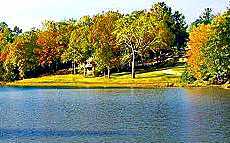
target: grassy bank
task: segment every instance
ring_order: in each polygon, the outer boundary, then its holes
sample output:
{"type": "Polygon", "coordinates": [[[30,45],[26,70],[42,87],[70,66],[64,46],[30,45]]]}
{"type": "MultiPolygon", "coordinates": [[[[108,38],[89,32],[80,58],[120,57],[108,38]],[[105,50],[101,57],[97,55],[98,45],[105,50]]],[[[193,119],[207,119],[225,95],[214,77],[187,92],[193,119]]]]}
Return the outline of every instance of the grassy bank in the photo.
{"type": "Polygon", "coordinates": [[[159,69],[155,71],[147,72],[144,71],[137,74],[135,79],[132,79],[130,73],[127,72],[117,73],[112,74],[110,79],[103,77],[85,77],[82,75],[76,74],[78,75],[56,75],[46,76],[35,78],[21,80],[10,83],[6,83],[6,85],[11,86],[60,86],[81,87],[144,87],[148,88],[155,87],[163,87],[182,86],[180,82],[180,78],[183,71],[184,71],[184,67],[182,66],[178,66],[174,67],[166,68],[159,69]]]}

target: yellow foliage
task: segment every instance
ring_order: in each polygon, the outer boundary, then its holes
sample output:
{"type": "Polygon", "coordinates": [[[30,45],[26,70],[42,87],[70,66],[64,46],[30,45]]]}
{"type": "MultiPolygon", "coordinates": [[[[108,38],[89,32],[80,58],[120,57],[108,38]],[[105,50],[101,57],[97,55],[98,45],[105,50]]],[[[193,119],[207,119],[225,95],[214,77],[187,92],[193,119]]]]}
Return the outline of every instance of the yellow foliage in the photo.
{"type": "Polygon", "coordinates": [[[188,45],[190,49],[186,54],[188,58],[187,65],[188,63],[188,69],[189,73],[191,73],[195,78],[200,79],[202,78],[202,74],[200,69],[204,62],[204,56],[202,52],[202,49],[204,49],[208,39],[211,34],[211,25],[206,25],[202,24],[198,27],[194,28],[192,32],[190,32],[189,37],[190,41],[189,39],[188,45]]]}

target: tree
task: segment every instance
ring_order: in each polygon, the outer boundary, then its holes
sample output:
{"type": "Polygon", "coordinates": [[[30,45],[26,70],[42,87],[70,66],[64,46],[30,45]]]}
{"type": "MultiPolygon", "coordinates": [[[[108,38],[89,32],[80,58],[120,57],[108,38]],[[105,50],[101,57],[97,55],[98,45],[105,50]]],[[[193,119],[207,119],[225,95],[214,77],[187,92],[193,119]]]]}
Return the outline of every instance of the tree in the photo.
{"type": "Polygon", "coordinates": [[[187,29],[182,25],[186,23],[184,23],[183,14],[182,16],[179,12],[175,12],[175,13],[173,16],[171,7],[167,6],[164,2],[159,2],[152,6],[152,8],[150,10],[151,17],[155,19],[155,20],[152,21],[152,23],[156,23],[153,21],[158,21],[165,27],[163,28],[159,27],[156,31],[155,33],[163,33],[165,34],[161,36],[155,36],[160,38],[157,38],[162,40],[158,43],[162,46],[154,50],[152,49],[153,52],[156,53],[156,60],[162,62],[166,59],[166,54],[172,56],[176,54],[177,50],[181,50],[181,49],[186,41],[187,40],[186,33],[183,32],[187,29]]]}
{"type": "Polygon", "coordinates": [[[200,16],[199,17],[194,23],[191,24],[196,26],[196,27],[200,25],[201,24],[211,24],[212,20],[214,17],[214,15],[212,13],[212,9],[210,8],[205,8],[205,9],[202,15],[200,16]]]}
{"type": "Polygon", "coordinates": [[[62,54],[62,50],[63,49],[59,48],[59,44],[57,40],[58,35],[59,35],[57,31],[56,24],[52,22],[47,22],[47,27],[43,30],[38,32],[37,45],[40,47],[36,49],[36,54],[38,58],[38,62],[40,66],[44,68],[47,67],[48,67],[49,72],[54,70],[57,69],[57,65],[60,60],[62,54]]]}
{"type": "Polygon", "coordinates": [[[76,73],[75,70],[75,63],[83,64],[84,68],[84,75],[86,75],[85,68],[85,63],[87,59],[91,56],[91,45],[89,37],[90,33],[90,19],[89,21],[84,17],[83,17],[71,34],[69,42],[68,49],[63,53],[62,57],[62,61],[65,62],[70,61],[74,63],[74,74],[76,73]]]}
{"type": "MultiPolygon", "coordinates": [[[[141,42],[142,42],[145,29],[144,29],[142,21],[138,20],[140,19],[140,15],[146,15],[144,14],[145,12],[143,11],[136,11],[129,15],[127,15],[117,21],[115,30],[114,32],[116,36],[117,40],[118,43],[122,46],[123,46],[127,47],[127,51],[132,54],[132,78],[135,78],[135,58],[135,54],[138,52],[140,52],[141,46],[141,42]]],[[[142,20],[144,20],[143,17],[142,20]]]]}
{"type": "Polygon", "coordinates": [[[8,26],[5,22],[1,22],[0,25],[0,61],[3,62],[5,61],[8,53],[8,50],[9,44],[13,42],[16,35],[13,32],[8,26]]]}
{"type": "Polygon", "coordinates": [[[187,72],[191,75],[197,80],[205,81],[209,81],[209,83],[214,83],[219,84],[224,83],[228,80],[229,76],[230,63],[229,58],[230,60],[230,43],[229,45],[230,38],[230,34],[229,36],[230,30],[230,12],[226,11],[213,19],[211,24],[206,24],[208,25],[201,24],[190,33],[190,40],[188,44],[191,49],[188,53],[188,67],[187,72]]]}
{"type": "Polygon", "coordinates": [[[188,46],[186,45],[188,40],[189,35],[187,31],[187,26],[186,24],[184,15],[183,15],[177,11],[172,15],[173,21],[174,19],[174,23],[171,27],[171,32],[175,35],[175,39],[173,43],[173,46],[177,47],[178,52],[179,51],[184,49],[184,47],[188,46]]]}
{"type": "Polygon", "coordinates": [[[172,12],[172,8],[168,6],[163,2],[159,2],[152,6],[151,11],[152,15],[154,15],[158,20],[166,22],[164,23],[165,25],[171,33],[173,37],[174,38],[171,38],[172,41],[168,52],[171,51],[175,52],[173,53],[174,55],[176,51],[180,51],[184,50],[184,46],[185,47],[188,40],[187,26],[186,24],[184,15],[182,14],[178,11],[172,12]]]}
{"type": "Polygon", "coordinates": [[[26,32],[16,38],[15,41],[11,44],[10,51],[7,57],[6,61],[8,61],[5,63],[11,63],[10,65],[12,66],[19,71],[19,75],[21,79],[22,79],[27,76],[31,77],[32,71],[35,71],[37,67],[37,61],[35,53],[35,49],[37,45],[36,46],[37,32],[35,31],[28,31],[30,32],[26,32]],[[27,74],[29,75],[26,75],[27,74]]]}
{"type": "Polygon", "coordinates": [[[72,33],[75,28],[76,30],[76,24],[74,23],[77,23],[73,20],[70,21],[58,22],[55,23],[58,35],[56,41],[57,39],[58,47],[57,47],[60,51],[62,56],[62,52],[63,54],[65,50],[66,51],[69,45],[70,41],[71,33],[72,33]]]}
{"type": "Polygon", "coordinates": [[[173,37],[166,24],[165,19],[161,17],[163,15],[160,15],[154,11],[152,11],[156,9],[154,9],[149,12],[145,11],[136,11],[131,14],[129,14],[118,20],[117,25],[114,32],[115,33],[117,38],[117,42],[121,44],[121,46],[122,46],[126,47],[128,52],[131,53],[132,57],[132,78],[135,78],[135,56],[138,54],[142,54],[146,52],[144,51],[150,50],[155,51],[163,49],[169,49],[172,42],[173,37]]]}
{"type": "Polygon", "coordinates": [[[205,79],[205,69],[203,65],[204,65],[205,57],[204,50],[205,50],[208,39],[208,38],[211,34],[211,25],[208,25],[202,24],[195,28],[194,28],[192,32],[190,32],[188,45],[190,49],[186,54],[187,54],[188,58],[187,64],[188,64],[187,70],[189,74],[197,80],[203,80],[204,77],[205,79]]]}
{"type": "Polygon", "coordinates": [[[227,7],[227,10],[230,11],[230,0],[229,3],[227,7]]]}
{"type": "Polygon", "coordinates": [[[17,27],[13,30],[9,28],[7,24],[5,22],[1,22],[0,25],[0,60],[1,76],[0,75],[1,80],[13,80],[15,79],[15,75],[13,71],[14,69],[14,68],[11,64],[7,64],[7,58],[9,54],[11,45],[11,43],[13,43],[15,39],[21,32],[21,30],[17,27]]]}
{"type": "Polygon", "coordinates": [[[67,49],[68,47],[68,43],[69,45],[70,38],[72,31],[76,28],[76,24],[75,24],[76,22],[72,20],[73,21],[69,21],[57,22],[55,23],[56,27],[58,33],[57,40],[58,43],[60,48],[62,48],[63,51],[67,49]]]}
{"type": "Polygon", "coordinates": [[[119,54],[118,55],[119,49],[119,48],[116,44],[116,38],[112,33],[115,27],[115,23],[121,16],[121,14],[117,12],[113,12],[109,11],[111,12],[104,13],[101,15],[99,15],[99,14],[93,17],[93,23],[91,35],[91,40],[95,49],[95,51],[94,58],[97,64],[97,67],[104,69],[107,67],[108,74],[108,78],[110,78],[110,70],[112,66],[118,62],[119,54]]]}
{"type": "Polygon", "coordinates": [[[230,35],[230,11],[227,11],[222,14],[214,18],[212,25],[212,36],[210,36],[208,41],[207,44],[207,48],[204,52],[206,58],[205,59],[205,65],[208,73],[210,77],[209,81],[219,84],[224,83],[228,80],[229,76],[230,62],[230,35]]]}

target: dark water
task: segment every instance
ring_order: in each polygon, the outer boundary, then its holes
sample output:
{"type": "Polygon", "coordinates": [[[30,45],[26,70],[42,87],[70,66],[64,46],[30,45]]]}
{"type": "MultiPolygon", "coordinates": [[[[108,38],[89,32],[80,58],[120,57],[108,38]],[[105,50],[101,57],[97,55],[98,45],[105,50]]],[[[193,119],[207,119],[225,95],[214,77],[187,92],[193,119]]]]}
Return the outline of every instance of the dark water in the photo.
{"type": "Polygon", "coordinates": [[[201,88],[187,89],[179,88],[151,89],[66,89],[18,88],[0,87],[0,143],[16,142],[17,143],[52,143],[91,142],[95,143],[108,142],[118,143],[129,142],[138,143],[161,142],[230,142],[230,90],[226,90],[214,88],[201,88]]]}

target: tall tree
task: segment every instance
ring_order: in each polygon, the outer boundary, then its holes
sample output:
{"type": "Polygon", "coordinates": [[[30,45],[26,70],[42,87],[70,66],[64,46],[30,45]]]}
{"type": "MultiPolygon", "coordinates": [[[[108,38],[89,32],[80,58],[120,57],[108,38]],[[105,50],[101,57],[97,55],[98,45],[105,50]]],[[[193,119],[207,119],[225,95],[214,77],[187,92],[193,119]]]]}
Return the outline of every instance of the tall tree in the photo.
{"type": "Polygon", "coordinates": [[[90,17],[86,16],[84,16],[79,22],[76,28],[72,32],[69,41],[68,49],[63,53],[62,57],[62,61],[64,62],[71,61],[74,65],[74,74],[76,73],[75,70],[75,63],[83,64],[84,70],[84,76],[86,72],[85,69],[86,60],[91,56],[91,45],[89,37],[90,33],[90,26],[91,22],[90,17]]]}
{"type": "Polygon", "coordinates": [[[37,67],[37,61],[35,53],[36,43],[37,36],[37,32],[35,31],[28,31],[30,32],[26,32],[16,38],[14,42],[11,44],[10,51],[7,57],[7,62],[10,62],[13,67],[19,71],[19,75],[21,79],[22,79],[27,76],[29,76],[30,77],[32,75],[25,75],[28,74],[32,74],[33,71],[34,73],[37,67]]]}
{"type": "Polygon", "coordinates": [[[210,8],[205,8],[205,9],[202,15],[200,16],[199,17],[194,23],[191,24],[196,26],[196,27],[200,25],[201,24],[211,24],[212,20],[214,16],[212,12],[212,9],[210,8]]]}
{"type": "Polygon", "coordinates": [[[187,32],[187,26],[186,24],[184,15],[182,14],[178,11],[175,11],[173,14],[171,7],[167,6],[164,2],[159,2],[152,6],[151,11],[152,15],[156,17],[157,17],[158,20],[166,22],[165,23],[165,25],[170,31],[174,37],[172,40],[171,45],[170,44],[171,48],[169,50],[176,52],[175,50],[179,51],[183,50],[187,43],[189,34],[187,32]]]}
{"type": "Polygon", "coordinates": [[[174,23],[171,27],[171,30],[174,35],[175,35],[175,39],[173,43],[173,46],[177,47],[177,50],[180,51],[184,49],[187,45],[186,46],[188,39],[189,35],[187,31],[187,24],[186,24],[184,15],[182,15],[182,14],[178,12],[180,11],[174,11],[176,12],[172,15],[173,21],[174,19],[174,23]]]}
{"type": "Polygon", "coordinates": [[[56,27],[58,35],[57,37],[58,47],[58,48],[61,52],[62,54],[68,47],[69,43],[71,34],[76,27],[76,22],[73,20],[70,21],[56,22],[56,27]]]}
{"type": "Polygon", "coordinates": [[[194,28],[192,32],[190,32],[188,45],[190,49],[187,53],[188,59],[187,63],[188,65],[187,69],[189,74],[196,80],[203,80],[204,77],[205,79],[205,68],[203,67],[205,60],[205,56],[204,51],[206,47],[206,44],[208,40],[208,37],[211,36],[211,25],[206,25],[202,24],[195,28],[194,28]]]}
{"type": "Polygon", "coordinates": [[[0,25],[0,61],[4,62],[6,58],[9,51],[8,48],[9,48],[9,44],[13,42],[15,37],[18,36],[12,31],[14,30],[11,30],[5,22],[1,22],[0,25]]]}
{"type": "MultiPolygon", "coordinates": [[[[57,65],[56,69],[61,69],[63,65],[61,62],[63,62],[62,60],[62,56],[65,51],[66,53],[66,51],[68,48],[70,41],[71,33],[72,33],[75,28],[76,30],[76,21],[72,19],[68,20],[70,21],[55,22],[58,35],[56,40],[57,40],[58,45],[57,49],[59,50],[59,54],[57,58],[58,58],[57,65]]],[[[71,63],[70,62],[66,62],[64,67],[70,67],[71,65],[71,63]]]]}
{"type": "Polygon", "coordinates": [[[131,14],[125,16],[117,21],[117,25],[114,32],[116,34],[118,43],[127,48],[127,51],[131,53],[132,57],[132,78],[135,78],[135,56],[142,53],[146,50],[150,50],[155,51],[161,49],[170,48],[170,47],[173,37],[170,32],[166,25],[165,20],[160,17],[153,11],[149,12],[145,11],[136,11],[131,14]]]}
{"type": "Polygon", "coordinates": [[[227,10],[230,11],[230,0],[228,3],[227,10]]]}
{"type": "Polygon", "coordinates": [[[52,73],[55,69],[56,70],[57,65],[60,60],[61,54],[62,54],[62,50],[58,48],[59,46],[57,39],[58,35],[56,24],[53,22],[47,22],[47,28],[46,26],[44,30],[39,31],[37,41],[37,45],[40,47],[36,49],[36,53],[39,59],[39,65],[43,67],[43,68],[48,67],[49,73],[52,69],[52,73]]]}
{"type": "Polygon", "coordinates": [[[13,72],[14,68],[11,64],[6,64],[6,61],[10,51],[11,43],[13,43],[15,39],[21,32],[21,31],[18,27],[13,30],[9,28],[7,24],[5,22],[1,22],[0,25],[0,59],[1,77],[0,75],[1,80],[14,80],[15,78],[15,76],[13,72]]]}
{"type": "Polygon", "coordinates": [[[205,51],[204,50],[205,56],[205,65],[208,73],[211,78],[209,79],[211,82],[215,82],[219,84],[224,83],[228,80],[230,72],[230,23],[230,11],[227,11],[213,19],[212,30],[213,35],[209,37],[209,39],[207,43],[207,47],[205,51]]]}
{"type": "Polygon", "coordinates": [[[230,37],[230,17],[229,19],[230,12],[226,11],[213,19],[211,24],[201,24],[197,27],[193,29],[193,30],[190,34],[190,40],[188,44],[191,49],[188,53],[188,73],[192,75],[197,80],[209,81],[209,83],[215,83],[219,84],[224,83],[229,79],[230,60],[230,43],[229,45],[230,37]]]}
{"type": "Polygon", "coordinates": [[[115,24],[117,20],[121,17],[121,14],[117,12],[113,12],[109,11],[109,12],[99,15],[99,14],[93,17],[93,25],[91,35],[91,40],[95,49],[95,51],[94,58],[97,64],[97,66],[102,68],[103,69],[107,68],[108,74],[108,78],[110,78],[110,70],[114,63],[115,65],[119,57],[118,52],[119,52],[119,48],[116,44],[116,38],[112,33],[115,27],[115,24]]]}

